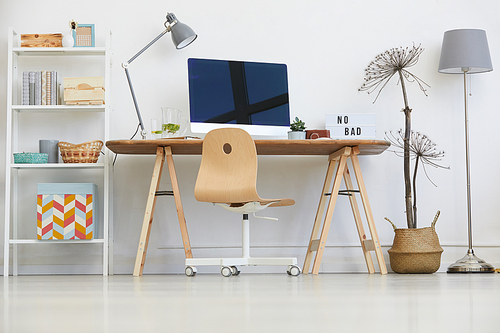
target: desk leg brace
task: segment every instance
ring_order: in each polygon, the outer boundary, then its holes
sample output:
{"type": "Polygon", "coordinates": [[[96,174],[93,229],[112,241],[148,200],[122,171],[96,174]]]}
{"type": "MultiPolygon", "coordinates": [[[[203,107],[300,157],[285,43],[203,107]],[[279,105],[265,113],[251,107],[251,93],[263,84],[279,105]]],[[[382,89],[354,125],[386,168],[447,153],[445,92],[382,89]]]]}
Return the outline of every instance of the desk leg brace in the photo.
{"type": "Polygon", "coordinates": [[[303,273],[308,274],[313,256],[313,253],[316,252],[313,265],[312,274],[318,274],[333,214],[341,183],[343,177],[348,191],[354,190],[350,176],[346,159],[351,158],[353,167],[363,204],[369,229],[372,236],[371,240],[367,239],[366,235],[363,228],[361,216],[354,193],[349,198],[362,248],[369,273],[374,273],[375,271],[370,251],[375,251],[381,274],[386,274],[387,271],[375,226],[364,182],[362,176],[357,155],[360,152],[358,147],[345,147],[330,155],[329,160],[329,164],[311,236],[303,268],[303,273]],[[324,211],[328,201],[326,215],[323,222],[324,211]],[[331,185],[334,172],[333,189],[329,191],[331,185]],[[319,238],[317,238],[322,224],[323,226],[319,238]],[[328,200],[327,193],[331,193],[328,200]]]}
{"type": "Polygon", "coordinates": [[[191,250],[181,199],[171,151],[170,147],[157,147],[156,158],[148,197],[146,207],[136,259],[133,276],[142,276],[153,219],[157,196],[155,195],[159,188],[164,163],[166,155],[175,201],[178,216],[181,229],[181,233],[185,250],[186,257],[191,259],[191,250]]]}

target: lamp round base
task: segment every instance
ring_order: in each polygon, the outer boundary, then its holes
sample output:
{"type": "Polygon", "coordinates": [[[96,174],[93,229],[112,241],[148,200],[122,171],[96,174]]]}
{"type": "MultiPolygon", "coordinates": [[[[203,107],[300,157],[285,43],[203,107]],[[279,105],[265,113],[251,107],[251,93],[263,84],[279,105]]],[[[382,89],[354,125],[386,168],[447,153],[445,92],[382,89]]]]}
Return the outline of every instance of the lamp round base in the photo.
{"type": "Polygon", "coordinates": [[[447,272],[450,273],[495,273],[495,268],[491,265],[483,260],[477,257],[472,253],[469,252],[462,258],[458,260],[453,264],[448,267],[447,272]]]}

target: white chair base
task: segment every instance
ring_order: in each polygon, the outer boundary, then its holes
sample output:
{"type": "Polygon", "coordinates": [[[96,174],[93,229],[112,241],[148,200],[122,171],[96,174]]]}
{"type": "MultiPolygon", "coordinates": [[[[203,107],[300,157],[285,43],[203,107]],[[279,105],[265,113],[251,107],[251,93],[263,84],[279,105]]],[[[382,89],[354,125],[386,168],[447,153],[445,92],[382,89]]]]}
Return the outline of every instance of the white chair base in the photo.
{"type": "Polygon", "coordinates": [[[232,275],[238,275],[239,271],[236,266],[288,266],[287,271],[289,275],[297,276],[301,273],[301,269],[297,264],[297,258],[284,258],[262,257],[256,258],[250,257],[250,236],[248,214],[244,212],[242,223],[242,257],[238,258],[186,258],[185,263],[186,267],[185,272],[187,276],[194,276],[196,273],[196,266],[221,266],[221,275],[228,277],[232,275]]]}
{"type": "Polygon", "coordinates": [[[297,258],[282,258],[262,257],[260,258],[190,258],[186,259],[186,270],[185,272],[187,276],[193,276],[197,271],[195,266],[221,266],[221,275],[228,277],[232,275],[238,275],[239,273],[237,266],[287,266],[287,273],[290,275],[296,276],[300,274],[301,270],[297,265],[297,258]]]}

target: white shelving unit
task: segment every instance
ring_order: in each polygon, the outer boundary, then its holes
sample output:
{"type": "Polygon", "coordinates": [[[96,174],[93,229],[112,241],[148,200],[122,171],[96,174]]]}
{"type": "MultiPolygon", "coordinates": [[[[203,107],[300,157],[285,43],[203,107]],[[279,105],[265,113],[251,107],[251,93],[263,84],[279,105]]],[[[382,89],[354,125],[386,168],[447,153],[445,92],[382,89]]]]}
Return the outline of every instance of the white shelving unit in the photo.
{"type": "MultiPolygon", "coordinates": [[[[86,119],[84,127],[98,118],[99,139],[105,142],[109,140],[110,103],[111,43],[111,31],[106,28],[105,47],[45,48],[19,48],[19,36],[15,30],[9,27],[8,36],[8,67],[7,100],[6,150],[5,165],[6,172],[5,187],[4,276],[8,276],[12,257],[12,275],[18,275],[18,246],[26,244],[41,246],[64,244],[102,244],[102,275],[108,275],[110,252],[109,231],[112,212],[111,188],[112,180],[111,153],[103,146],[104,155],[99,158],[98,163],[78,164],[59,163],[55,164],[15,164],[13,158],[13,153],[25,151],[26,142],[20,142],[23,126],[38,127],[36,130],[53,134],[57,127],[39,129],[39,124],[28,124],[31,118],[39,119],[40,115],[56,117],[60,121],[74,117],[86,119]],[[19,179],[20,175],[30,174],[30,177],[52,178],[51,181],[58,182],[58,174],[64,172],[81,172],[92,171],[87,177],[99,180],[94,182],[100,187],[99,193],[104,193],[98,200],[100,215],[98,219],[99,237],[92,240],[73,240],[41,241],[36,239],[36,213],[32,214],[34,222],[28,221],[22,225],[33,225],[32,233],[22,233],[33,235],[33,237],[20,238],[20,209],[36,211],[36,207],[20,207],[19,197],[22,190],[19,179]],[[22,60],[31,57],[27,63],[38,66],[39,70],[46,69],[46,63],[56,62],[56,68],[61,62],[66,64],[60,72],[63,77],[68,76],[64,71],[65,67],[72,73],[79,73],[79,76],[86,77],[92,71],[79,63],[84,59],[93,59],[102,67],[98,70],[104,74],[105,98],[105,105],[70,106],[66,105],[21,105],[21,89],[23,65],[22,60]],[[91,118],[97,113],[98,117],[91,118]]],[[[76,143],[80,142],[67,140],[76,143]]]]}

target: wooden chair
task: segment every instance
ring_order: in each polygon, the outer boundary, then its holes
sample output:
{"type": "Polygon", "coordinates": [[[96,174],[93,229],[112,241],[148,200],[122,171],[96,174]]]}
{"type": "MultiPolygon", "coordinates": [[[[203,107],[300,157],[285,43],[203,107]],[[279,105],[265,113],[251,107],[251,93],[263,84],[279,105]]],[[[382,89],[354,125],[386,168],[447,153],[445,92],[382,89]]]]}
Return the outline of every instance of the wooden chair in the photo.
{"type": "MultiPolygon", "coordinates": [[[[241,273],[236,266],[265,265],[286,265],[288,275],[298,276],[302,272],[297,265],[297,258],[250,258],[250,239],[248,214],[252,213],[256,218],[255,213],[269,207],[291,206],[295,203],[293,199],[261,199],[256,190],[257,170],[257,155],[254,141],[248,133],[243,130],[235,128],[224,128],[211,131],[204,137],[201,163],[194,191],[195,197],[198,201],[214,203],[221,206],[227,210],[243,214],[242,229],[242,258],[187,258],[185,272],[188,277],[196,274],[196,266],[209,265],[220,265],[222,275],[227,277],[241,273]]],[[[278,220],[272,218],[265,219],[278,220]]]]}

